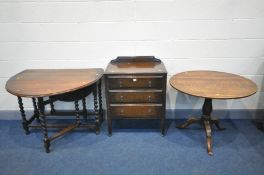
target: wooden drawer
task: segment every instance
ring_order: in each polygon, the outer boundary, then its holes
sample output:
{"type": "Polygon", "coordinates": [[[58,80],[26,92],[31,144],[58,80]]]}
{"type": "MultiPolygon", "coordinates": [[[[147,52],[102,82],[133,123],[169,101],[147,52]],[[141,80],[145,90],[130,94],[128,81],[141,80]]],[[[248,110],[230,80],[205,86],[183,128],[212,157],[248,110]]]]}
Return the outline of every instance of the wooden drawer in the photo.
{"type": "Polygon", "coordinates": [[[161,104],[151,105],[117,105],[111,104],[110,107],[111,112],[111,116],[114,118],[117,117],[117,118],[121,117],[126,118],[139,118],[137,117],[144,118],[160,118],[162,114],[162,106],[161,104]]]}
{"type": "Polygon", "coordinates": [[[126,90],[119,90],[121,91],[110,90],[109,95],[110,104],[111,103],[162,103],[162,90],[150,91],[138,91],[130,90],[132,91],[126,90]]]}
{"type": "Polygon", "coordinates": [[[109,76],[108,79],[108,83],[109,89],[137,89],[141,88],[156,89],[162,89],[163,85],[162,76],[148,76],[150,77],[145,76],[143,77],[139,76],[127,77],[113,76],[109,76]]]}

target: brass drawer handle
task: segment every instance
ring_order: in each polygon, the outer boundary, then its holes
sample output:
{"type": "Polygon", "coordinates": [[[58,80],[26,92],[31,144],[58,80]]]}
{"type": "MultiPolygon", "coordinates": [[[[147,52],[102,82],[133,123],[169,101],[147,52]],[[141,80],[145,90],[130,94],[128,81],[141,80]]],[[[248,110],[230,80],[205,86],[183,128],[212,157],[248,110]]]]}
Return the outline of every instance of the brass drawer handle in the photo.
{"type": "Polygon", "coordinates": [[[148,96],[148,102],[151,102],[152,101],[152,97],[150,96],[148,96]]]}
{"type": "Polygon", "coordinates": [[[152,87],[152,81],[148,81],[148,87],[152,87]]]}
{"type": "Polygon", "coordinates": [[[148,113],[151,113],[152,111],[152,109],[150,107],[148,110],[148,113]]]}
{"type": "Polygon", "coordinates": [[[135,82],[138,80],[135,78],[133,78],[132,81],[135,82]]]}
{"type": "Polygon", "coordinates": [[[123,102],[124,101],[124,97],[122,96],[120,96],[120,101],[123,102]]]}
{"type": "Polygon", "coordinates": [[[124,109],[121,109],[120,112],[123,113],[124,113],[124,109]]]}

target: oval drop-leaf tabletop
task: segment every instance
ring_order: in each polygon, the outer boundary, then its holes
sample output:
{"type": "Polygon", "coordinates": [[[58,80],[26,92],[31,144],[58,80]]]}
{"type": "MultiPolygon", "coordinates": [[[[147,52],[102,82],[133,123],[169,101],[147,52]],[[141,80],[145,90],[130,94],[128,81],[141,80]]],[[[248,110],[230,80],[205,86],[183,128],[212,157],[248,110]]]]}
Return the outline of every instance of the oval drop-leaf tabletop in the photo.
{"type": "Polygon", "coordinates": [[[92,68],[88,69],[31,69],[25,70],[17,74],[9,79],[6,84],[6,90],[10,93],[17,96],[24,97],[42,97],[56,95],[69,92],[83,88],[89,86],[94,83],[98,81],[103,75],[103,69],[97,68],[92,68]]]}

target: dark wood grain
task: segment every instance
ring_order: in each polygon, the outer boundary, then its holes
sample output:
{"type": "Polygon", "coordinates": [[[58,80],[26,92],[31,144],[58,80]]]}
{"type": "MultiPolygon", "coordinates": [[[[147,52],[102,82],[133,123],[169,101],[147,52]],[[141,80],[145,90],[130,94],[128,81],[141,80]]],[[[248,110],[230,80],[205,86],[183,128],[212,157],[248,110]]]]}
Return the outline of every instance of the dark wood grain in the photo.
{"type": "Polygon", "coordinates": [[[152,91],[141,91],[139,90],[135,91],[131,90],[125,91],[127,90],[122,91],[118,91],[112,90],[111,92],[110,90],[109,96],[111,103],[147,103],[145,102],[152,103],[162,103],[162,90],[152,91]]]}
{"type": "Polygon", "coordinates": [[[252,95],[257,92],[257,87],[255,83],[248,79],[244,77],[237,75],[228,73],[213,71],[189,71],[180,73],[173,76],[170,80],[170,85],[177,90],[190,95],[200,97],[215,99],[234,99],[246,97],[252,95]]]}
{"type": "Polygon", "coordinates": [[[118,105],[111,104],[113,105],[110,105],[110,110],[112,111],[112,115],[115,115],[115,118],[160,118],[162,114],[162,105],[149,105],[145,104],[127,105],[116,104],[118,105]]]}
{"type": "Polygon", "coordinates": [[[155,58],[156,57],[148,56],[138,56],[134,57],[119,57],[116,59],[111,61],[110,65],[109,63],[105,71],[105,74],[124,74],[151,73],[155,74],[156,73],[167,73],[166,69],[164,65],[160,60],[155,58]]]}
{"type": "Polygon", "coordinates": [[[43,134],[43,140],[45,151],[49,154],[51,141],[65,134],[78,127],[85,127],[95,129],[97,134],[99,133],[100,125],[101,123],[99,118],[103,118],[102,110],[101,82],[101,78],[103,75],[103,69],[32,69],[23,71],[12,77],[6,82],[6,90],[12,94],[17,96],[21,113],[23,127],[26,133],[29,134],[29,128],[39,127],[41,126],[43,134]],[[45,110],[45,105],[51,105],[51,110],[50,115],[59,115],[53,104],[56,101],[74,102],[75,106],[75,110],[76,122],[73,124],[49,124],[46,115],[48,114],[45,110]],[[95,119],[94,123],[87,119],[88,112],[86,108],[86,97],[93,92],[94,97],[95,111],[88,114],[95,115],[95,119]],[[34,110],[34,114],[31,118],[27,119],[23,106],[22,97],[32,98],[34,110]],[[63,128],[62,130],[49,137],[48,134],[48,128],[53,127],[63,128]],[[82,100],[83,111],[80,112],[79,105],[79,100],[82,100]],[[84,115],[85,122],[83,125],[80,115],[84,115]],[[36,119],[38,124],[32,123],[36,119]],[[98,90],[100,91],[98,96],[98,90]],[[43,100],[45,96],[46,100],[43,100]]]}
{"type": "Polygon", "coordinates": [[[194,96],[201,97],[205,98],[204,103],[202,109],[202,115],[200,118],[192,117],[183,124],[177,127],[182,129],[187,127],[192,124],[197,123],[203,125],[206,135],[206,139],[207,151],[209,155],[213,155],[212,146],[212,125],[215,125],[219,130],[223,130],[225,128],[220,127],[220,121],[217,119],[211,117],[213,109],[212,100],[215,99],[234,99],[246,97],[252,95],[257,92],[257,87],[255,83],[248,79],[238,75],[223,72],[211,71],[189,71],[174,75],[170,80],[171,86],[181,92],[194,96]]]}
{"type": "Polygon", "coordinates": [[[45,97],[65,93],[80,89],[88,86],[99,80],[103,75],[103,69],[29,69],[21,72],[12,77],[7,81],[6,86],[6,90],[10,93],[17,96],[24,97],[45,97]]]}
{"type": "Polygon", "coordinates": [[[114,76],[109,76],[109,83],[110,89],[131,89],[146,88],[160,89],[162,88],[162,84],[159,82],[161,82],[163,77],[161,76],[150,76],[146,77],[138,76],[131,76],[127,77],[122,76],[118,77],[119,76],[113,77],[114,76]]]}
{"type": "Polygon", "coordinates": [[[110,136],[112,133],[112,119],[122,118],[123,119],[135,118],[140,119],[161,119],[161,132],[164,136],[165,106],[166,108],[166,83],[167,73],[166,69],[164,65],[160,60],[155,58],[151,56],[145,57],[141,57],[119,57],[109,63],[106,69],[105,81],[106,85],[106,95],[108,123],[108,131],[110,136]]]}

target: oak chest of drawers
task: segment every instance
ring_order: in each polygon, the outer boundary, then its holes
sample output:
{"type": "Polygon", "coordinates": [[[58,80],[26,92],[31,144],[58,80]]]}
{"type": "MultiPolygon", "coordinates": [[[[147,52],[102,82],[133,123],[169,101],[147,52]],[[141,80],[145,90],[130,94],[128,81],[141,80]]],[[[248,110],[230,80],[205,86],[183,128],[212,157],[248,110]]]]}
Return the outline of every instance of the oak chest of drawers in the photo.
{"type": "Polygon", "coordinates": [[[148,56],[141,57],[119,57],[109,63],[106,69],[105,74],[106,100],[107,108],[108,130],[109,135],[113,134],[112,133],[112,119],[160,119],[161,123],[161,127],[160,129],[163,136],[164,134],[164,123],[165,119],[166,99],[166,88],[167,72],[164,65],[160,60],[155,58],[156,57],[148,56]]]}

